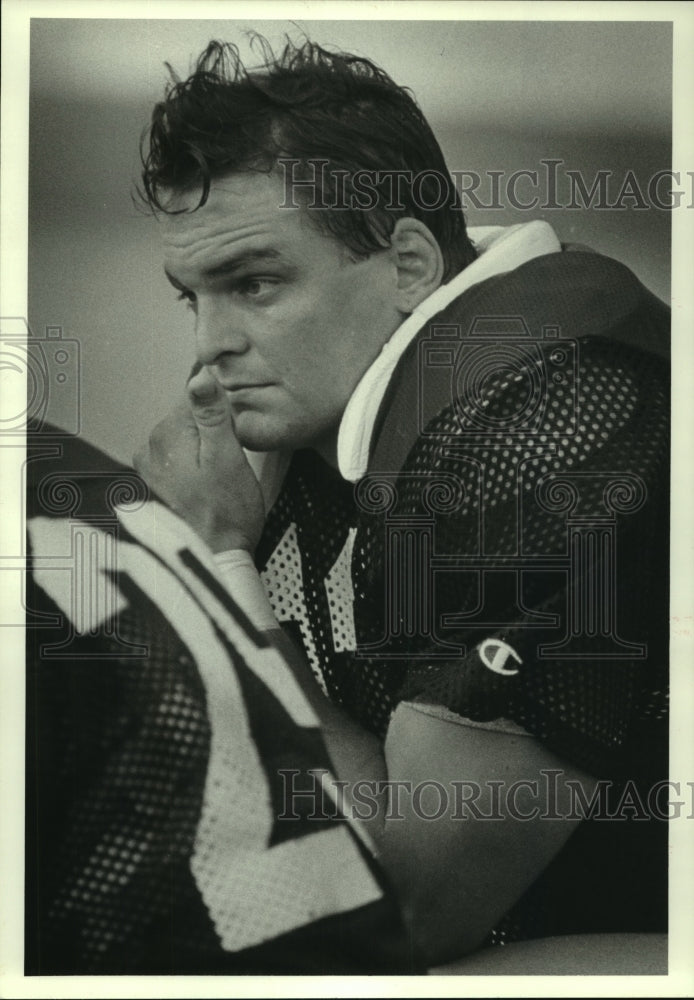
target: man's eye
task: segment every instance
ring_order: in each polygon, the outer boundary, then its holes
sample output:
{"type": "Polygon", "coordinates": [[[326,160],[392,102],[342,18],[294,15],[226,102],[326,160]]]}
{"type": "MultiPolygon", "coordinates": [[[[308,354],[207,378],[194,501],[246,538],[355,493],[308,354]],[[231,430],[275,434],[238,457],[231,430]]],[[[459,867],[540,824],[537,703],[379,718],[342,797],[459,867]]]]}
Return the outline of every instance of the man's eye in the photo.
{"type": "Polygon", "coordinates": [[[188,308],[195,310],[196,306],[196,299],[194,294],[190,292],[182,291],[177,295],[177,300],[185,302],[188,308]]]}
{"type": "Polygon", "coordinates": [[[270,293],[276,288],[279,283],[279,279],[272,277],[250,277],[239,282],[238,288],[242,294],[252,298],[260,298],[270,293]]]}

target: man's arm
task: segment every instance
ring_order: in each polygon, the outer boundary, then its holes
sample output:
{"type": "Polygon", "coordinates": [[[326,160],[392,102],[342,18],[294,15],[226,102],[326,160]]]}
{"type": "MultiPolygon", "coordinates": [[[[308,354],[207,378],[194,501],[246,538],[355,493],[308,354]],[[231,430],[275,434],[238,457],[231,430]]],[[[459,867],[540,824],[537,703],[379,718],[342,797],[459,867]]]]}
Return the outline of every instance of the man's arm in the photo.
{"type": "Polygon", "coordinates": [[[386,762],[390,781],[404,780],[423,788],[423,783],[436,779],[448,792],[449,810],[439,819],[422,819],[422,811],[435,816],[439,799],[437,789],[419,804],[409,795],[402,800],[404,819],[385,822],[382,858],[399,891],[415,939],[431,963],[466,953],[481,945],[487,935],[542,872],[569,837],[580,821],[547,817],[568,812],[566,780],[580,781],[586,793],[591,794],[596,781],[546,749],[536,739],[461,725],[424,714],[405,702],[395,710],[386,740],[386,762]],[[543,772],[557,771],[557,799],[543,772]],[[462,797],[470,797],[470,807],[463,806],[462,797]]]}
{"type": "Polygon", "coordinates": [[[450,721],[422,711],[416,705],[403,702],[393,714],[384,746],[326,698],[286,634],[273,633],[286,655],[299,682],[321,722],[322,733],[338,777],[351,787],[357,781],[382,782],[378,813],[365,823],[377,846],[379,858],[396,889],[410,933],[430,964],[446,961],[474,950],[546,867],[578,825],[579,820],[563,818],[568,813],[566,781],[579,781],[587,798],[594,791],[596,780],[543,747],[534,737],[487,730],[450,721]]]}

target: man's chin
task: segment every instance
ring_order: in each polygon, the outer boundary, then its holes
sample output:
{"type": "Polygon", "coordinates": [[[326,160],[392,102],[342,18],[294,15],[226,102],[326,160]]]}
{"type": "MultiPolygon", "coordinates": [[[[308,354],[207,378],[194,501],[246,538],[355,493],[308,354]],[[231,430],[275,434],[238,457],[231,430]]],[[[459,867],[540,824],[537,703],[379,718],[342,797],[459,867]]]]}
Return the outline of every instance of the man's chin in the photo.
{"type": "Polygon", "coordinates": [[[234,415],[234,421],[237,438],[242,446],[250,451],[261,452],[283,451],[287,452],[305,448],[313,447],[322,452],[322,443],[327,438],[336,439],[336,432],[316,435],[312,428],[295,426],[278,418],[274,419],[256,411],[244,410],[234,415]]]}
{"type": "Polygon", "coordinates": [[[233,416],[236,434],[240,444],[245,448],[252,451],[263,452],[282,450],[293,450],[301,446],[296,440],[287,426],[256,412],[246,410],[233,416]]]}

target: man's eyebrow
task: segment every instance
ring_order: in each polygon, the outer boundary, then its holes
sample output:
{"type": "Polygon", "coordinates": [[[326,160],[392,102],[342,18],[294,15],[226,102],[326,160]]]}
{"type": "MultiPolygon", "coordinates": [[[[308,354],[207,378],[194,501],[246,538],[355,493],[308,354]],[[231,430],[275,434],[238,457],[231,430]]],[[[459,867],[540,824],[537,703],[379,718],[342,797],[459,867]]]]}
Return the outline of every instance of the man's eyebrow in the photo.
{"type": "Polygon", "coordinates": [[[248,250],[238,257],[227,260],[211,268],[205,270],[204,274],[208,277],[214,277],[221,276],[232,273],[250,263],[268,260],[275,260],[281,257],[280,253],[277,249],[271,248],[248,250]]]}
{"type": "MultiPolygon", "coordinates": [[[[204,271],[205,277],[213,278],[231,274],[249,264],[258,262],[276,260],[282,257],[280,251],[272,248],[245,251],[242,255],[222,262],[204,271]]],[[[174,287],[183,290],[183,285],[165,268],[165,275],[174,287]]]]}

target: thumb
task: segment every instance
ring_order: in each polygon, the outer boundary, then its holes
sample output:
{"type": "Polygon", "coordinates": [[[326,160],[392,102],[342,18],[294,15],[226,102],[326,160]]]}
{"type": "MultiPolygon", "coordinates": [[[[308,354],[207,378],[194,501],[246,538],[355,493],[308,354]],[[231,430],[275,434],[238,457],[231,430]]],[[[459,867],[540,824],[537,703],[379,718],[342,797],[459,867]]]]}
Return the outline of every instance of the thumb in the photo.
{"type": "Polygon", "coordinates": [[[231,465],[236,467],[243,453],[235,435],[231,405],[226,392],[207,369],[203,368],[190,379],[187,386],[190,405],[190,412],[196,426],[199,442],[199,464],[212,466],[220,470],[231,465]]]}
{"type": "Polygon", "coordinates": [[[203,367],[189,380],[187,387],[192,416],[201,432],[222,428],[229,431],[232,427],[231,408],[228,398],[223,389],[209,371],[203,367]]]}

